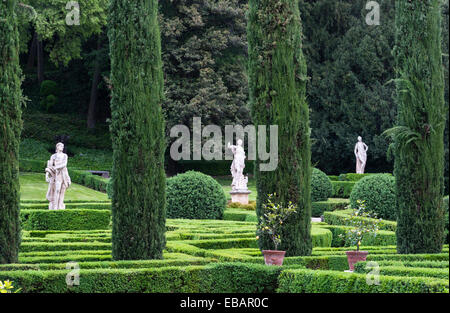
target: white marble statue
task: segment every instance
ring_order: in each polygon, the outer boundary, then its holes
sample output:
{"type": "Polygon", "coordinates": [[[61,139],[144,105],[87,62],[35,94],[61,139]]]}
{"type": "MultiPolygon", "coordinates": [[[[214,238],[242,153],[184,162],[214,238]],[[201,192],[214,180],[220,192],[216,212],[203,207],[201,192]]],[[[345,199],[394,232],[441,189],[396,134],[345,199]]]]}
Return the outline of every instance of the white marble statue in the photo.
{"type": "Polygon", "coordinates": [[[356,173],[359,174],[364,174],[365,166],[366,166],[367,156],[368,146],[363,142],[362,141],[362,137],[358,135],[358,141],[355,146],[354,151],[354,153],[356,157],[356,173]]]}
{"type": "Polygon", "coordinates": [[[70,187],[71,181],[68,173],[67,166],[68,158],[67,154],[63,153],[64,145],[63,143],[56,143],[56,153],[52,155],[47,163],[47,168],[45,169],[46,175],[46,180],[49,184],[47,193],[46,198],[49,202],[49,210],[60,210],[65,209],[64,198],[66,189],[70,187]]]}
{"type": "Polygon", "coordinates": [[[243,143],[241,139],[238,138],[237,145],[230,145],[230,142],[228,142],[228,147],[232,152],[234,156],[233,161],[231,167],[231,173],[233,177],[232,183],[231,188],[232,186],[232,191],[241,190],[247,190],[248,177],[243,176],[243,171],[245,167],[245,152],[242,146],[243,143]]]}

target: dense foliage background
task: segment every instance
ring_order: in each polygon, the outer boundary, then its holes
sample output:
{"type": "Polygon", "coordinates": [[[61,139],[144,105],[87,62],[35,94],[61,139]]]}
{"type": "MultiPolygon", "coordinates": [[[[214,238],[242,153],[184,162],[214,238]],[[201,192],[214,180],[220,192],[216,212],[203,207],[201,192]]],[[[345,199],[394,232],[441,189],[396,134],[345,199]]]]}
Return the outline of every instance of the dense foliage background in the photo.
{"type": "MultiPolygon", "coordinates": [[[[394,44],[394,1],[379,0],[381,7],[380,26],[369,26],[364,21],[368,12],[365,8],[366,0],[299,0],[304,36],[304,51],[307,61],[308,74],[307,99],[311,112],[312,162],[329,175],[355,171],[353,149],[359,134],[369,146],[367,172],[392,172],[393,160],[388,154],[389,140],[381,133],[393,125],[396,114],[396,106],[394,102],[393,65],[392,49],[394,44]]],[[[24,115],[25,123],[22,137],[53,144],[55,134],[68,134],[72,145],[110,150],[106,121],[110,116],[108,43],[105,34],[107,0],[80,0],[81,20],[79,26],[64,26],[65,15],[70,11],[65,9],[66,0],[30,0],[22,2],[34,6],[38,19],[22,7],[17,8],[23,16],[20,28],[21,46],[21,65],[25,73],[24,94],[31,100],[24,115]],[[40,83],[43,79],[58,81],[59,88],[58,101],[48,112],[41,106],[40,83]],[[95,125],[87,123],[89,114],[93,114],[95,125]],[[68,116],[54,114],[65,112],[68,116]]],[[[176,124],[191,124],[193,115],[201,116],[203,125],[210,123],[222,126],[226,124],[251,123],[248,104],[246,20],[248,0],[161,0],[159,12],[165,80],[165,99],[166,131],[176,124]]],[[[446,83],[445,99],[448,107],[448,0],[443,0],[443,58],[446,83]]],[[[445,134],[446,178],[448,182],[448,126],[445,134]]]]}

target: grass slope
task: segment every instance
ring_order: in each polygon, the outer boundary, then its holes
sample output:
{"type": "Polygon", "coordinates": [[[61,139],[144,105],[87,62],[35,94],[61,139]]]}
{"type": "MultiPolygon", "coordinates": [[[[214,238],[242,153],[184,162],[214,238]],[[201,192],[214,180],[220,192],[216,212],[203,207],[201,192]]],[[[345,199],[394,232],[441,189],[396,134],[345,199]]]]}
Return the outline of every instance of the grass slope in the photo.
{"type": "MultiPolygon", "coordinates": [[[[38,200],[45,200],[46,195],[47,191],[48,185],[45,180],[45,174],[31,173],[21,173],[19,179],[20,179],[21,193],[21,201],[38,200]]],[[[76,184],[72,184],[66,192],[65,200],[70,201],[78,200],[91,201],[104,201],[108,200],[107,195],[89,188],[76,184]]]]}

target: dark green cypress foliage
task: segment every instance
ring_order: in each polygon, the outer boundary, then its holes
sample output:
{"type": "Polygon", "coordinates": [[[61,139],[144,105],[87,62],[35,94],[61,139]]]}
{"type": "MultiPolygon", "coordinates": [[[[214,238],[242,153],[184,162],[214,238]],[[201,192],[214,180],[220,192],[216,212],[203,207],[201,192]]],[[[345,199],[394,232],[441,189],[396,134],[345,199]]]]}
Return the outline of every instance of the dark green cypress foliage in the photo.
{"type": "Polygon", "coordinates": [[[441,40],[441,19],[440,0],[396,0],[396,44],[394,50],[396,70],[398,114],[396,126],[387,132],[394,137],[395,164],[394,173],[396,177],[398,206],[397,249],[399,253],[436,253],[441,251],[444,238],[443,177],[444,163],[444,147],[443,136],[445,124],[446,110],[444,103],[444,91],[441,40]]]}
{"type": "Polygon", "coordinates": [[[19,200],[19,144],[22,125],[21,114],[21,73],[18,54],[19,44],[17,25],[17,18],[14,11],[17,3],[15,0],[0,1],[0,263],[12,263],[17,262],[20,243],[19,200]]]}
{"type": "MultiPolygon", "coordinates": [[[[256,161],[255,172],[258,192],[257,213],[258,218],[264,214],[262,204],[266,202],[268,193],[276,193],[279,201],[285,204],[290,201],[298,205],[298,212],[290,217],[286,222],[282,232],[280,250],[285,250],[287,256],[300,255],[310,255],[312,248],[310,233],[311,221],[310,192],[311,165],[309,113],[305,95],[307,77],[305,59],[302,52],[302,35],[300,14],[297,0],[249,0],[248,31],[249,59],[249,84],[253,123],[257,125],[270,125],[278,125],[278,153],[279,161],[276,171],[260,171],[259,165],[261,161],[256,161]]],[[[273,249],[273,245],[267,236],[259,239],[260,249],[273,249]]],[[[269,151],[269,140],[267,140],[267,151],[269,151]]]]}
{"type": "Polygon", "coordinates": [[[157,20],[158,0],[112,0],[110,4],[108,37],[110,41],[112,98],[111,103],[111,133],[113,148],[112,188],[114,192],[112,198],[112,254],[114,259],[145,259],[162,258],[162,251],[165,245],[165,184],[164,161],[165,142],[164,137],[164,121],[161,108],[163,97],[163,78],[159,28],[157,20]]]}

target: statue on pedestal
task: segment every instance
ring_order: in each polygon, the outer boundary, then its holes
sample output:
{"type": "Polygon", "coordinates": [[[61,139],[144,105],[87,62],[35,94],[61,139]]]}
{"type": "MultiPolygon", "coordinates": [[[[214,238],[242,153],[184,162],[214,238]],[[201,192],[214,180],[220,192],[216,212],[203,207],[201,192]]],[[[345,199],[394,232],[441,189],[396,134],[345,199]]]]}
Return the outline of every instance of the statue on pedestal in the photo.
{"type": "Polygon", "coordinates": [[[227,146],[232,152],[234,156],[233,161],[231,167],[231,173],[233,177],[231,187],[232,189],[230,193],[231,194],[232,202],[238,202],[244,204],[248,204],[248,196],[251,192],[247,189],[248,177],[243,175],[243,171],[245,167],[245,152],[242,146],[243,142],[239,138],[236,145],[231,145],[229,141],[227,146]]]}
{"type": "Polygon", "coordinates": [[[366,166],[367,156],[368,146],[363,142],[362,141],[362,137],[358,135],[358,141],[355,146],[354,151],[354,153],[356,157],[356,173],[359,174],[364,174],[365,166],[366,166]]]}
{"type": "Polygon", "coordinates": [[[228,142],[228,149],[231,149],[232,153],[233,153],[234,157],[231,167],[231,172],[233,179],[231,186],[233,191],[236,190],[247,190],[247,186],[248,178],[243,176],[243,171],[245,167],[245,152],[242,146],[242,140],[238,138],[237,145],[230,145],[230,142],[228,142]]]}
{"type": "Polygon", "coordinates": [[[45,170],[46,174],[46,180],[49,184],[47,193],[46,198],[49,202],[49,210],[61,210],[65,209],[64,198],[66,189],[70,187],[71,181],[68,173],[67,166],[68,158],[67,154],[63,153],[64,145],[63,143],[56,143],[56,153],[51,156],[49,161],[47,162],[47,166],[45,170]]]}

